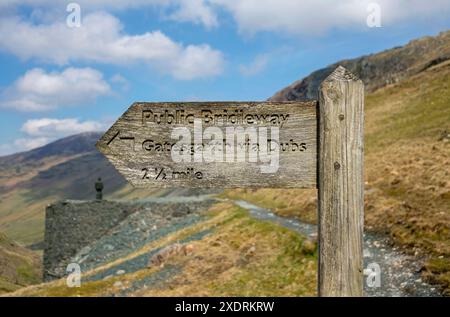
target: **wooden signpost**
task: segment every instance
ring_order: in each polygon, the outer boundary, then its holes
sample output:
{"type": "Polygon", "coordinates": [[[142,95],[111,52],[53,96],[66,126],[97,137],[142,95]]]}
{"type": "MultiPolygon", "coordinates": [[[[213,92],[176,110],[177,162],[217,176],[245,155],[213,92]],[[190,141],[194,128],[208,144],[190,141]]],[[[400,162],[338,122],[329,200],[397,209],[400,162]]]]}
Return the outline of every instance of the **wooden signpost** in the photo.
{"type": "Polygon", "coordinates": [[[195,103],[134,103],[98,142],[97,147],[106,156],[131,184],[137,187],[216,187],[220,188],[241,187],[294,187],[307,188],[316,186],[317,172],[317,101],[276,103],[231,102],[211,103],[207,102],[195,103]],[[175,128],[189,128],[184,154],[189,154],[183,162],[177,162],[172,159],[172,151],[177,144],[179,138],[172,138],[175,128]],[[206,160],[205,144],[211,140],[211,131],[220,135],[215,139],[223,144],[214,143],[214,154],[221,156],[216,160],[206,160]],[[275,173],[262,173],[261,168],[269,165],[272,158],[272,164],[277,164],[278,168],[275,173]],[[272,142],[272,135],[275,130],[279,131],[278,136],[279,142],[272,142]],[[273,154],[275,147],[279,147],[278,159],[273,154]],[[249,155],[255,154],[256,162],[251,162],[249,155]],[[266,163],[259,159],[266,154],[266,163]],[[202,152],[200,159],[193,153],[202,152]],[[194,119],[198,119],[198,125],[194,126],[194,119]],[[258,147],[260,151],[251,152],[258,147]]]}
{"type": "Polygon", "coordinates": [[[319,230],[319,296],[363,296],[363,217],[364,201],[363,158],[364,84],[343,67],[338,67],[319,87],[319,101],[268,102],[134,103],[102,137],[97,143],[97,147],[132,185],[139,187],[219,187],[318,188],[319,230]]]}

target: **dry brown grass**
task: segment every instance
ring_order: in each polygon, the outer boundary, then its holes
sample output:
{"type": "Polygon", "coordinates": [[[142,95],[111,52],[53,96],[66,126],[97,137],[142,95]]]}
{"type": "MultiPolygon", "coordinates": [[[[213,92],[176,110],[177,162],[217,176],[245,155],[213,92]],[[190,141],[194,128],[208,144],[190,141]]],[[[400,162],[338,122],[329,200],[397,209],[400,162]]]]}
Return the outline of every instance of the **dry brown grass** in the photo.
{"type": "MultiPolygon", "coordinates": [[[[303,237],[291,231],[271,223],[258,221],[250,217],[246,211],[230,203],[221,203],[214,206],[208,211],[209,219],[163,238],[148,245],[120,261],[138,256],[151,250],[180,240],[187,235],[201,232],[207,228],[212,228],[213,232],[202,239],[191,243],[192,251],[187,255],[180,254],[169,258],[161,265],[142,269],[136,272],[117,276],[104,280],[82,283],[81,288],[68,288],[63,279],[44,284],[28,287],[7,295],[10,296],[102,296],[117,293],[122,289],[132,286],[136,282],[158,273],[164,266],[173,265],[181,268],[181,272],[164,281],[155,288],[149,289],[141,288],[128,294],[130,296],[314,296],[316,292],[316,279],[317,255],[315,249],[303,241],[303,237]]],[[[86,273],[87,276],[112,265],[108,264],[102,267],[86,273]]]]}
{"type": "Polygon", "coordinates": [[[236,217],[219,228],[215,234],[193,243],[193,254],[189,257],[178,257],[168,262],[168,264],[182,264],[183,271],[161,289],[138,292],[136,295],[155,296],[314,296],[316,292],[316,272],[317,260],[315,252],[304,246],[302,238],[296,234],[273,224],[254,220],[249,217],[236,207],[229,211],[235,213],[236,217]]]}
{"type": "Polygon", "coordinates": [[[18,245],[8,238],[5,234],[0,233],[0,294],[7,292],[13,291],[17,289],[40,281],[42,268],[41,260],[38,254],[32,251],[18,245]]]}
{"type": "Polygon", "coordinates": [[[277,189],[264,188],[260,189],[237,189],[227,190],[220,196],[237,200],[242,199],[261,206],[272,209],[276,213],[279,215],[289,217],[295,217],[307,223],[317,223],[317,193],[316,189],[277,189]]]}
{"type": "MultiPolygon", "coordinates": [[[[425,263],[423,275],[431,281],[438,283],[443,287],[445,295],[450,293],[450,139],[444,136],[450,132],[450,62],[435,67],[398,84],[378,90],[366,97],[366,125],[365,134],[366,144],[365,167],[366,188],[365,203],[365,224],[367,229],[388,234],[397,245],[404,246],[406,251],[424,255],[429,258],[425,263]]],[[[257,190],[236,189],[225,192],[226,197],[247,200],[257,205],[270,208],[280,215],[293,216],[307,222],[316,222],[316,190],[261,189],[257,190]]]]}

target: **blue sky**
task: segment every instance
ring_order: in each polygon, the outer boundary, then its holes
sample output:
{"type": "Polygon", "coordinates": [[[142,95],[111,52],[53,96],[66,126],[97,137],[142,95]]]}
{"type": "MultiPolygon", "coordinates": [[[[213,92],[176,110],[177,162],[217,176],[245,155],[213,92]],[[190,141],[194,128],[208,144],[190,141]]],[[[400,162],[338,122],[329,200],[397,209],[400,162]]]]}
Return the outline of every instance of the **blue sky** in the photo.
{"type": "Polygon", "coordinates": [[[30,0],[5,0],[0,3],[0,128],[0,155],[32,149],[67,135],[93,130],[105,130],[135,101],[187,101],[264,100],[280,89],[315,70],[342,59],[356,57],[405,44],[412,39],[450,29],[450,0],[423,1],[417,0],[338,0],[131,0],[127,1],[107,0],[90,1],[79,0],[75,9],[67,10],[70,1],[30,0]],[[76,21],[78,11],[80,15],[80,27],[72,25],[76,21]],[[367,21],[374,23],[380,22],[382,27],[371,27],[367,21]]]}

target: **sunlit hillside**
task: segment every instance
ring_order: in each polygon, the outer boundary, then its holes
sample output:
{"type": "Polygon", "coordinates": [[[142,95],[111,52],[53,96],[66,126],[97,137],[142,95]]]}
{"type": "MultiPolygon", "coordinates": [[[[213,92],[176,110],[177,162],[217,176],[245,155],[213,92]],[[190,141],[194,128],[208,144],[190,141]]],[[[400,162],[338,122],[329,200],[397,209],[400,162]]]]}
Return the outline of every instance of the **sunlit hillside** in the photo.
{"type": "MultiPolygon", "coordinates": [[[[430,68],[404,81],[380,89],[366,96],[365,125],[365,223],[366,229],[386,233],[390,236],[395,243],[404,247],[406,251],[429,257],[423,271],[427,277],[444,285],[448,290],[450,283],[450,119],[450,61],[430,68]]],[[[241,189],[226,192],[228,197],[239,197],[267,207],[274,208],[279,215],[294,216],[308,222],[316,222],[316,190],[291,190],[263,189],[255,191],[241,189]]]]}

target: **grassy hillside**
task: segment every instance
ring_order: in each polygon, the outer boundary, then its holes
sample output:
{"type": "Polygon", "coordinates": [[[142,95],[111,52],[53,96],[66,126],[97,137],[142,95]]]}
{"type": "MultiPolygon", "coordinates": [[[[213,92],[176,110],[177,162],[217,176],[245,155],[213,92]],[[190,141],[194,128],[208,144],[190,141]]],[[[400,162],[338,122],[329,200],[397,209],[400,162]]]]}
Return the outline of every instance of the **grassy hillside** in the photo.
{"type": "MultiPolygon", "coordinates": [[[[133,189],[112,166],[94,147],[101,133],[84,133],[59,140],[37,149],[0,158],[0,231],[9,236],[8,244],[14,244],[18,250],[18,245],[11,241],[15,241],[23,245],[31,245],[44,241],[45,211],[46,206],[58,200],[65,199],[91,199],[95,197],[94,183],[98,177],[102,177],[105,187],[103,196],[107,199],[141,199],[152,195],[156,196],[168,194],[168,190],[133,189]]],[[[12,291],[29,284],[40,282],[41,266],[41,258],[33,252],[21,248],[23,254],[6,252],[0,243],[0,293],[6,291],[12,291]],[[28,265],[34,262],[33,269],[28,265]]]]}
{"type": "Polygon", "coordinates": [[[36,253],[20,246],[15,243],[3,234],[0,232],[0,294],[13,291],[28,285],[37,283],[40,281],[41,273],[41,263],[40,256],[36,253]]]}
{"type": "Polygon", "coordinates": [[[113,294],[123,296],[313,296],[316,292],[316,279],[317,255],[314,243],[289,230],[268,222],[257,221],[250,217],[246,211],[230,203],[220,203],[209,209],[205,220],[165,236],[137,250],[125,257],[87,272],[83,277],[86,281],[100,272],[116,267],[125,262],[137,259],[155,249],[181,241],[188,237],[203,236],[188,243],[191,250],[188,254],[176,254],[167,257],[159,265],[145,266],[126,274],[116,274],[97,280],[83,282],[80,288],[67,288],[64,279],[23,289],[11,294],[13,296],[106,296],[113,294]]]}
{"type": "Polygon", "coordinates": [[[5,157],[0,157],[0,231],[5,233],[14,240],[26,245],[42,241],[44,233],[45,209],[47,205],[57,200],[66,199],[76,199],[87,200],[95,198],[94,184],[98,177],[102,178],[105,187],[103,192],[106,199],[141,199],[151,195],[155,196],[169,194],[170,190],[135,189],[126,183],[125,179],[118,173],[105,157],[95,149],[95,143],[102,133],[84,133],[59,140],[37,149],[5,157]]]}
{"type": "MultiPolygon", "coordinates": [[[[422,272],[426,278],[443,286],[446,294],[450,294],[450,84],[450,30],[435,37],[427,37],[381,53],[341,62],[367,82],[365,141],[366,184],[365,229],[388,234],[392,241],[425,262],[422,272]]],[[[165,268],[176,268],[180,272],[156,289],[141,289],[129,295],[312,295],[315,288],[315,254],[298,249],[302,244],[301,238],[279,227],[250,219],[243,211],[230,205],[221,205],[210,211],[210,220],[190,229],[192,233],[208,228],[213,229],[213,234],[193,243],[196,253],[190,257],[176,257],[167,261],[165,268]],[[256,249],[257,255],[248,257],[248,251],[256,249]]],[[[95,194],[93,185],[97,177],[104,178],[106,198],[123,199],[142,199],[149,195],[166,195],[166,190],[136,190],[130,187],[106,159],[95,150],[94,145],[100,133],[88,133],[62,139],[38,149],[0,158],[0,231],[22,244],[32,244],[42,240],[44,232],[44,212],[47,204],[60,199],[91,199],[95,194]]],[[[237,189],[228,191],[224,195],[234,198],[243,198],[255,204],[273,209],[277,214],[296,217],[311,223],[316,222],[316,190],[289,190],[267,189],[253,190],[237,189]]],[[[35,281],[36,271],[29,269],[32,262],[36,268],[35,255],[0,235],[0,290],[12,290],[35,281]]],[[[43,286],[29,288],[18,294],[43,295],[105,295],[117,290],[118,285],[133,284],[136,280],[164,276],[166,270],[162,267],[142,270],[110,279],[86,283],[81,289],[68,289],[59,281],[43,286]]],[[[284,89],[275,95],[271,100],[292,100],[315,96],[318,85],[337,65],[331,65],[284,89]]],[[[150,246],[162,245],[171,239],[175,241],[187,233],[181,230],[150,246]]],[[[149,250],[144,248],[135,252],[135,257],[149,250]]]]}
{"type": "MultiPolygon", "coordinates": [[[[395,243],[405,247],[407,251],[429,257],[423,269],[423,274],[431,280],[444,286],[448,295],[450,284],[450,63],[446,62],[430,68],[402,82],[388,86],[366,96],[365,157],[365,192],[365,221],[366,229],[387,233],[395,243]]],[[[279,214],[284,215],[295,216],[307,222],[315,222],[317,218],[316,211],[316,190],[281,190],[273,189],[249,190],[239,189],[227,191],[227,196],[236,198],[241,197],[256,204],[272,208],[279,214]]]]}
{"type": "Polygon", "coordinates": [[[85,133],[67,137],[37,149],[0,158],[0,231],[6,233],[10,238],[23,244],[30,244],[42,241],[44,232],[44,217],[46,205],[56,200],[63,199],[91,199],[95,197],[94,183],[98,177],[102,177],[106,186],[104,192],[106,197],[126,186],[125,180],[95,148],[95,143],[102,133],[85,133]]]}

